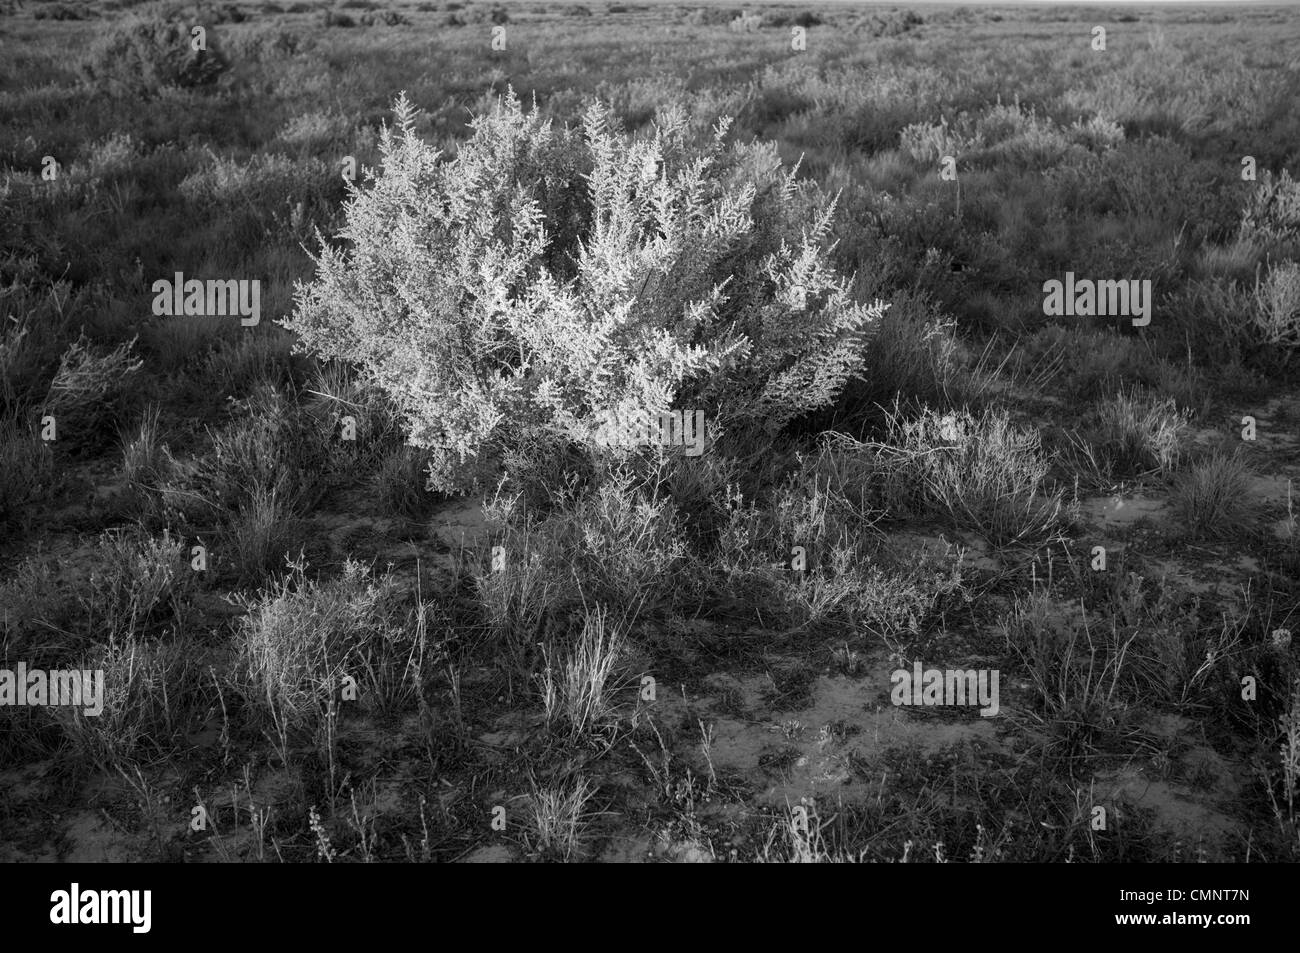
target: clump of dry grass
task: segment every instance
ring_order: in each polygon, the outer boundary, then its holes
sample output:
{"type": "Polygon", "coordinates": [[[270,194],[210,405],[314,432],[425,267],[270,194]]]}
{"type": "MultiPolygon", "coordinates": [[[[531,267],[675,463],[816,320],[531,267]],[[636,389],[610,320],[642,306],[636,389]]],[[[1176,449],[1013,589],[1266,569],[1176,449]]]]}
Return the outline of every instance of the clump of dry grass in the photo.
{"type": "Polygon", "coordinates": [[[344,678],[349,676],[359,688],[392,685],[392,668],[400,681],[419,687],[421,675],[417,648],[423,633],[422,626],[409,626],[390,576],[374,577],[362,564],[348,560],[338,576],[322,580],[307,579],[303,562],[294,563],[289,574],[247,603],[248,613],[239,626],[235,642],[240,676],[236,686],[253,708],[287,730],[316,730],[337,711],[344,678]]]}
{"type": "Polygon", "coordinates": [[[1252,511],[1247,494],[1250,472],[1240,452],[1217,452],[1187,468],[1175,485],[1171,500],[1172,507],[1180,523],[1195,534],[1221,539],[1246,530],[1252,511]]]}
{"type": "Polygon", "coordinates": [[[608,611],[603,607],[597,607],[586,612],[581,632],[565,652],[555,646],[543,646],[545,668],[540,678],[547,725],[553,729],[565,729],[571,737],[578,738],[598,730],[611,722],[614,710],[612,696],[619,686],[617,671],[624,648],[625,639],[618,626],[608,621],[608,611]]]}
{"type": "Polygon", "coordinates": [[[843,489],[872,501],[890,515],[938,516],[958,528],[972,529],[997,544],[1046,540],[1058,532],[1062,522],[1061,492],[1050,489],[1047,480],[1049,466],[1037,432],[1014,425],[1005,411],[989,410],[977,417],[965,411],[941,413],[928,409],[909,420],[897,409],[888,416],[888,436],[884,443],[864,443],[842,434],[829,435],[828,448],[849,458],[840,462],[843,489]]]}
{"type": "Polygon", "coordinates": [[[1104,471],[1111,475],[1132,476],[1153,473],[1168,475],[1178,465],[1189,426],[1187,412],[1179,411],[1173,397],[1140,396],[1122,391],[1096,406],[1096,422],[1089,436],[1089,441],[1104,471]]]}
{"type": "Polygon", "coordinates": [[[103,443],[110,433],[107,424],[120,408],[121,399],[128,389],[132,378],[140,371],[143,361],[133,356],[135,338],[111,350],[94,347],[83,333],[61,356],[59,368],[51,382],[42,410],[55,418],[58,440],[67,439],[81,447],[93,447],[103,443]]]}
{"type": "Polygon", "coordinates": [[[35,430],[21,426],[17,421],[2,421],[0,425],[0,478],[0,530],[21,525],[32,517],[31,503],[48,498],[57,481],[52,451],[35,430]]]}
{"type": "Polygon", "coordinates": [[[535,788],[530,801],[532,834],[530,848],[543,855],[566,861],[574,857],[581,848],[581,835],[589,814],[587,807],[596,790],[587,778],[581,776],[567,783],[544,788],[535,788]]]}

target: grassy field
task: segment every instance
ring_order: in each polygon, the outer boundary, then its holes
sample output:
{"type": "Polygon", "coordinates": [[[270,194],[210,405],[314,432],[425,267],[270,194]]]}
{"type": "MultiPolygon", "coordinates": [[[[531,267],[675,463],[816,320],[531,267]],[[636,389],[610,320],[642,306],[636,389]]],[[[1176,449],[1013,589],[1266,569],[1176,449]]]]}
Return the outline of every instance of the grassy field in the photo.
{"type": "Polygon", "coordinates": [[[255,861],[1283,862],[1300,860],[1300,499],[1300,60],[1300,17],[1292,7],[1060,7],[411,2],[160,4],[24,0],[0,17],[0,859],[255,861]],[[605,388],[707,414],[704,445],[620,449],[580,438],[605,388]],[[1147,314],[1046,314],[1046,283],[1068,276],[1147,287],[1147,314]],[[18,669],[102,672],[102,709],[19,703],[18,669]],[[930,669],[995,677],[993,705],[899,702],[899,676],[930,669]],[[257,308],[188,311],[158,285],[184,279],[260,283],[257,308]],[[553,246],[528,259],[529,211],[511,197],[536,193],[553,246]],[[726,301],[694,309],[724,277],[726,301]]]}

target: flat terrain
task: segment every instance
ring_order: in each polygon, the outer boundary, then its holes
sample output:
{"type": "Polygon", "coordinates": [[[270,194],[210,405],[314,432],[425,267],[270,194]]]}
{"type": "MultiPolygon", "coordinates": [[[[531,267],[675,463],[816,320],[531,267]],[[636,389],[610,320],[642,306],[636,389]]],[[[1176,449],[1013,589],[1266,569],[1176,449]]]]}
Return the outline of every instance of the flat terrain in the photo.
{"type": "Polygon", "coordinates": [[[1300,532],[1300,185],[1300,16],[1294,7],[1079,7],[408,2],[149,4],[25,0],[0,19],[0,669],[102,669],[105,710],[0,706],[0,860],[481,861],[1285,862],[1300,858],[1300,532]],[[822,246],[854,302],[885,304],[863,340],[861,373],[775,433],[711,443],[701,456],[653,450],[613,464],[588,448],[557,459],[520,453],[472,493],[427,485],[430,447],[408,445],[413,423],[367,369],[294,345],[295,281],[309,288],[321,243],[346,248],[350,185],[371,189],[400,94],[414,107],[407,127],[451,161],[511,92],[561,129],[599,100],[632,136],[650,136],[674,107],[701,136],[724,115],[728,143],[771,142],[785,167],[837,200],[822,246]],[[1045,315],[1044,282],[1075,277],[1150,283],[1150,318],[1045,315]],[[260,317],[158,315],[155,281],[186,278],[260,281],[260,317]],[[997,713],[969,704],[897,704],[894,674],[929,669],[997,673],[997,713]]]}

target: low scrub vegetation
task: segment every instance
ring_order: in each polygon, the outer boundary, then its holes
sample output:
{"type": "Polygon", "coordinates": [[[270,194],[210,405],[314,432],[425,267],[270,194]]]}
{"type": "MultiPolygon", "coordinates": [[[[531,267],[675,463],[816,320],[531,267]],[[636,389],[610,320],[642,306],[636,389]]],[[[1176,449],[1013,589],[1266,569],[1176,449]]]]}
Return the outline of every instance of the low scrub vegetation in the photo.
{"type": "Polygon", "coordinates": [[[14,8],[0,65],[0,703],[0,859],[228,860],[942,862],[1296,861],[1300,558],[1296,528],[1300,248],[1294,11],[1276,7],[1107,13],[1105,52],[1070,10],[1034,6],[856,10],[843,6],[452,3],[95,3],[14,8]],[[19,669],[89,686],[95,697],[8,703],[19,669]],[[1047,283],[1079,281],[1065,314],[1047,308],[1047,283]]]}

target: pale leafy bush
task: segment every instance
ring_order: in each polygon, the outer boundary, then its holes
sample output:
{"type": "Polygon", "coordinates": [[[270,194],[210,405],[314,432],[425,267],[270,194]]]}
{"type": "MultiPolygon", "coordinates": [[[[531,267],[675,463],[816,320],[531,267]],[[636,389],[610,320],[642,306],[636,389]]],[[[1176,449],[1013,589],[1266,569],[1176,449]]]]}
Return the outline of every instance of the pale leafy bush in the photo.
{"type": "Polygon", "coordinates": [[[1263,345],[1291,350],[1300,349],[1300,264],[1288,262],[1271,268],[1263,279],[1257,282],[1254,298],[1254,307],[1251,314],[1256,333],[1263,345]]]}
{"type": "Polygon", "coordinates": [[[729,22],[728,27],[733,32],[755,32],[763,26],[764,22],[764,18],[762,14],[750,14],[746,12],[742,12],[739,16],[729,22]]]}
{"type": "Polygon", "coordinates": [[[116,132],[89,146],[81,157],[69,167],[67,179],[88,183],[92,187],[128,180],[136,172],[141,156],[140,143],[136,142],[128,133],[116,132]]]}
{"type": "Polygon", "coordinates": [[[1115,122],[1100,115],[1095,115],[1086,120],[1079,119],[1069,127],[1069,135],[1073,141],[1095,151],[1103,151],[1115,148],[1125,141],[1125,134],[1122,126],[1115,122]]]}
{"type": "Polygon", "coordinates": [[[357,190],[347,209],[346,248],[322,247],[314,283],[298,286],[296,314],[286,324],[310,351],[360,364],[392,398],[411,429],[411,443],[431,450],[433,482],[440,488],[464,488],[495,472],[512,450],[535,442],[589,446],[603,421],[642,410],[654,414],[674,406],[706,409],[712,434],[732,425],[774,432],[802,413],[824,405],[862,364],[863,329],[884,310],[851,302],[846,281],[829,266],[824,246],[834,205],[817,186],[783,172],[772,145],[724,146],[725,121],[702,143],[680,110],[668,110],[646,136],[628,137],[599,104],[588,109],[581,130],[556,130],[510,95],[473,123],[473,135],[449,161],[414,135],[415,111],[403,96],[397,103],[398,129],[383,131],[381,168],[370,187],[357,190]]]}
{"type": "Polygon", "coordinates": [[[1242,215],[1240,230],[1243,237],[1262,243],[1286,241],[1300,241],[1300,183],[1295,182],[1285,169],[1276,177],[1270,170],[1264,170],[1261,178],[1250,195],[1242,215]]]}
{"type": "Polygon", "coordinates": [[[929,164],[936,163],[945,155],[958,156],[965,144],[960,134],[950,127],[945,119],[938,124],[924,123],[911,123],[903,129],[900,135],[900,147],[917,161],[929,164]]]}
{"type": "Polygon", "coordinates": [[[1191,344],[1209,360],[1249,361],[1267,366],[1286,363],[1300,346],[1300,266],[1292,261],[1271,266],[1267,271],[1257,266],[1254,286],[1222,276],[1192,281],[1176,291],[1171,300],[1170,312],[1191,344]]]}

